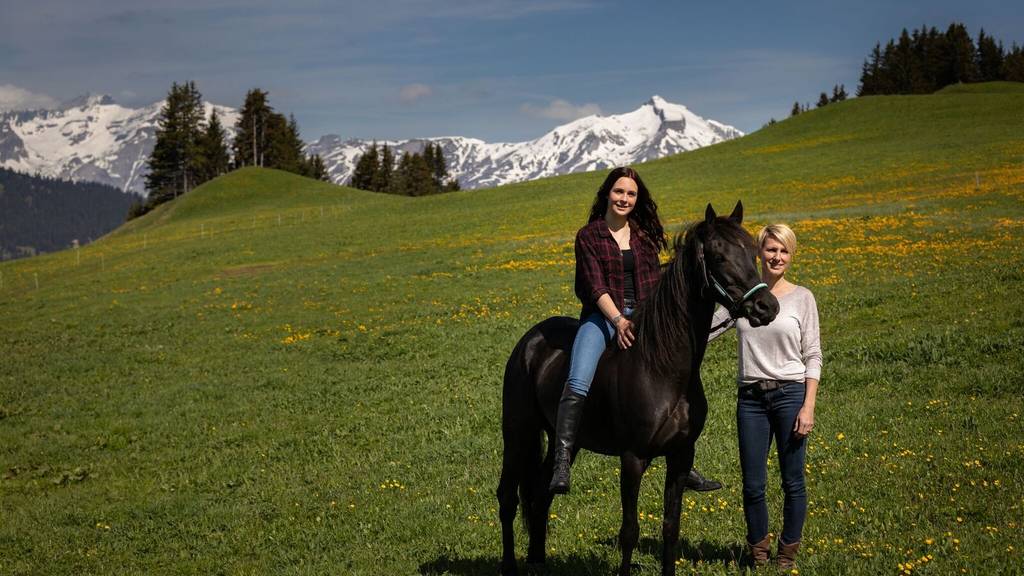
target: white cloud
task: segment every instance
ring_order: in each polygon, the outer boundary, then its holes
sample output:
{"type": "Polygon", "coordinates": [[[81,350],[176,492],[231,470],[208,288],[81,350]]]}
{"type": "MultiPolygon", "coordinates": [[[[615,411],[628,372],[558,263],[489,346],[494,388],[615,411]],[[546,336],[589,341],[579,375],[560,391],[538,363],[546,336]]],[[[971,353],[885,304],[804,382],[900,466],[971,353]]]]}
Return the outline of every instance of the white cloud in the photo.
{"type": "Polygon", "coordinates": [[[55,99],[47,95],[39,93],[34,93],[28,90],[9,84],[2,84],[0,87],[0,110],[20,110],[43,109],[55,108],[59,106],[59,102],[55,99]]]}
{"type": "Polygon", "coordinates": [[[599,105],[595,103],[588,103],[580,105],[575,105],[563,99],[555,99],[544,106],[538,106],[528,103],[522,105],[520,109],[524,113],[532,116],[563,121],[572,120],[586,116],[602,113],[599,105]]]}
{"type": "Polygon", "coordinates": [[[403,103],[410,104],[423,98],[429,97],[432,93],[432,89],[427,85],[416,83],[412,84],[406,85],[401,88],[399,97],[403,103]]]}

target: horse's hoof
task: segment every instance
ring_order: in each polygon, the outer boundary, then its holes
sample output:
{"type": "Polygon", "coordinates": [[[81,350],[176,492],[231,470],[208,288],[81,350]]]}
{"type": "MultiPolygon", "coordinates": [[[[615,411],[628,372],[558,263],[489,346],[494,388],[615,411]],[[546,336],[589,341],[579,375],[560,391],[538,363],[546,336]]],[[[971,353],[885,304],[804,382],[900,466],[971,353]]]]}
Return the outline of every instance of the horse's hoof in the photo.
{"type": "Polygon", "coordinates": [[[526,573],[530,575],[547,574],[547,566],[544,559],[537,561],[532,561],[528,559],[526,565],[526,573]]]}

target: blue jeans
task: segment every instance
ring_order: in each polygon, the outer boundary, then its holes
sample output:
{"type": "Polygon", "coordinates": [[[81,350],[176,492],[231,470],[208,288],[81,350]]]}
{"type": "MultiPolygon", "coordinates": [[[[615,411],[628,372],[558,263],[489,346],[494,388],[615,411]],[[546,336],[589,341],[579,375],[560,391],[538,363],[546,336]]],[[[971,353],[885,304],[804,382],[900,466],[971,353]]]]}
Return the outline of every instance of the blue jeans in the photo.
{"type": "MultiPolygon", "coordinates": [[[[569,374],[567,382],[569,389],[575,393],[583,396],[587,395],[593,380],[598,362],[607,347],[615,337],[617,331],[610,321],[605,318],[601,312],[596,312],[585,318],[581,324],[576,335],[572,349],[569,374]]],[[[629,317],[632,313],[632,308],[625,307],[622,312],[624,316],[629,317]]]]}
{"type": "Polygon", "coordinates": [[[767,503],[765,498],[768,454],[772,438],[775,439],[784,495],[782,542],[790,544],[800,541],[807,508],[807,501],[804,474],[806,439],[793,437],[794,422],[804,401],[805,385],[801,382],[792,382],[779,389],[763,392],[750,385],[739,389],[736,415],[743,486],[743,501],[748,543],[758,543],[767,535],[769,527],[767,503]]]}

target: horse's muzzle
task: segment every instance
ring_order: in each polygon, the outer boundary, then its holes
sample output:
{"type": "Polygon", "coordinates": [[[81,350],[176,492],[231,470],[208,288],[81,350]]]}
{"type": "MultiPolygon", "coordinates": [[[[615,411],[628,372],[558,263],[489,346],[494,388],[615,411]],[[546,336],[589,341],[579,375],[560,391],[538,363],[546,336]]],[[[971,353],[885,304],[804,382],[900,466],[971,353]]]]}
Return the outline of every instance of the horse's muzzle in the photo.
{"type": "Polygon", "coordinates": [[[748,301],[744,303],[743,312],[751,326],[756,327],[766,325],[775,319],[779,311],[779,304],[777,298],[767,290],[762,290],[748,301]]]}

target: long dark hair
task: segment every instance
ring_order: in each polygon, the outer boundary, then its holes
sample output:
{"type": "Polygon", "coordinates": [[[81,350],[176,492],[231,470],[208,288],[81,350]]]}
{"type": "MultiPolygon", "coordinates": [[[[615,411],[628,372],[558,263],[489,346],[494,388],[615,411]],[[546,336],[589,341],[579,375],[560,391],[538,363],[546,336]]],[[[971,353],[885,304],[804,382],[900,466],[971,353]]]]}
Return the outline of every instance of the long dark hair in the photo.
{"type": "Polygon", "coordinates": [[[624,177],[632,179],[637,184],[637,199],[633,210],[628,217],[643,232],[643,237],[655,247],[658,252],[668,247],[663,227],[657,213],[657,205],[636,170],[630,167],[617,167],[610,171],[603,183],[598,190],[590,212],[588,223],[605,216],[608,206],[609,193],[619,178],[624,177]]]}

